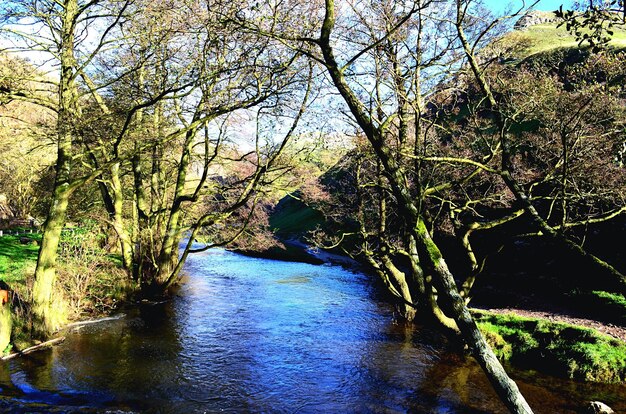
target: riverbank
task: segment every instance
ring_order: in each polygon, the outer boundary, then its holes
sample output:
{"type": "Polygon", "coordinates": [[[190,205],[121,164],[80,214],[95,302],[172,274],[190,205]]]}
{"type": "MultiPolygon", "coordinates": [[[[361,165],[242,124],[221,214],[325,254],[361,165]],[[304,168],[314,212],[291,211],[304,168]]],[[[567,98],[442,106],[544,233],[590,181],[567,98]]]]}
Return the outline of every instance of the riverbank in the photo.
{"type": "MultiPolygon", "coordinates": [[[[474,311],[481,328],[501,359],[522,367],[535,369],[563,377],[595,381],[618,382],[626,381],[626,328],[589,318],[578,318],[554,311],[549,311],[483,307],[474,311]],[[550,354],[551,363],[547,364],[538,355],[550,354]],[[612,341],[598,335],[596,331],[613,336],[612,341]],[[602,361],[612,361],[609,368],[602,361]]],[[[128,300],[130,290],[123,288],[126,277],[120,273],[119,265],[112,256],[104,260],[100,257],[95,264],[73,262],[74,269],[59,269],[61,286],[69,297],[75,308],[69,322],[106,317],[128,300]],[[90,276],[81,288],[72,290],[69,280],[82,279],[86,273],[90,276]]],[[[3,269],[4,279],[11,281],[20,305],[12,302],[14,327],[10,347],[5,348],[5,354],[26,349],[34,344],[28,336],[27,314],[21,313],[23,304],[28,295],[25,291],[29,273],[33,268],[36,257],[36,239],[31,243],[21,243],[18,238],[5,239],[1,247],[4,254],[12,257],[12,270],[3,269]]],[[[364,271],[363,266],[351,258],[313,248],[296,239],[284,241],[285,249],[278,249],[268,252],[238,252],[250,256],[289,262],[297,261],[312,264],[339,264],[349,269],[364,271]]]]}
{"type": "Polygon", "coordinates": [[[237,249],[229,249],[229,250],[249,257],[253,257],[274,260],[305,263],[317,265],[328,264],[339,265],[346,268],[362,271],[367,267],[364,264],[350,257],[308,245],[304,242],[296,238],[280,239],[281,246],[276,246],[263,250],[237,249]]]}
{"type": "Polygon", "coordinates": [[[477,323],[499,359],[509,362],[526,369],[532,369],[556,376],[578,380],[608,383],[626,383],[626,342],[601,333],[594,329],[568,323],[552,321],[547,319],[522,316],[512,313],[488,312],[474,309],[472,312],[477,323]]]}
{"type": "MultiPolygon", "coordinates": [[[[74,232],[62,235],[60,246],[60,257],[58,261],[56,296],[61,320],[68,323],[108,316],[129,300],[136,290],[121,267],[119,257],[109,254],[98,246],[97,241],[99,235],[87,230],[83,231],[79,229],[74,232]]],[[[41,343],[31,337],[32,318],[30,311],[31,290],[41,235],[34,233],[0,236],[0,288],[6,292],[6,303],[2,303],[2,315],[8,315],[0,323],[0,337],[5,339],[0,345],[0,355],[18,354],[41,343]]]]}
{"type": "Polygon", "coordinates": [[[603,334],[626,343],[626,326],[614,324],[614,323],[601,322],[595,319],[576,316],[564,309],[558,310],[542,309],[544,310],[532,310],[512,307],[502,308],[488,308],[475,308],[476,311],[497,315],[513,315],[524,318],[543,320],[556,323],[562,323],[592,329],[597,331],[603,334]]]}

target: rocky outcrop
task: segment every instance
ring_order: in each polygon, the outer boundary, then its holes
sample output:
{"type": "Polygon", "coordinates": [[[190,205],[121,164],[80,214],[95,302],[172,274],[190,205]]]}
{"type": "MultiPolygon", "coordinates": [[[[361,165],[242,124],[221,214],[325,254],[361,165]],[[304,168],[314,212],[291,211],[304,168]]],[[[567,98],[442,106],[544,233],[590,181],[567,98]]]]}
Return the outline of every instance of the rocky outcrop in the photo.
{"type": "Polygon", "coordinates": [[[528,27],[539,24],[554,23],[558,20],[557,19],[553,11],[540,11],[534,10],[530,11],[521,17],[515,24],[514,28],[518,30],[522,30],[528,27]]]}

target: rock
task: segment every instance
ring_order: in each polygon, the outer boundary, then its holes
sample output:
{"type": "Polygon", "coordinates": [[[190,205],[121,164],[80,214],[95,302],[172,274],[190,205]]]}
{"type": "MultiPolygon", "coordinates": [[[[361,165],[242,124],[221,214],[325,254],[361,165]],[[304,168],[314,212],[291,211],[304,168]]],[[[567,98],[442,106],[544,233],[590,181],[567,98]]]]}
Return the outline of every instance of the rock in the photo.
{"type": "Polygon", "coordinates": [[[592,414],[613,414],[615,413],[610,407],[603,403],[598,401],[591,401],[587,406],[587,411],[585,412],[592,414]]]}
{"type": "Polygon", "coordinates": [[[531,26],[539,24],[552,23],[557,21],[556,15],[552,12],[533,10],[519,18],[514,27],[515,29],[520,30],[524,29],[531,26]]]}
{"type": "Polygon", "coordinates": [[[37,243],[36,241],[28,237],[20,237],[19,240],[21,244],[28,245],[36,245],[37,243]]]}

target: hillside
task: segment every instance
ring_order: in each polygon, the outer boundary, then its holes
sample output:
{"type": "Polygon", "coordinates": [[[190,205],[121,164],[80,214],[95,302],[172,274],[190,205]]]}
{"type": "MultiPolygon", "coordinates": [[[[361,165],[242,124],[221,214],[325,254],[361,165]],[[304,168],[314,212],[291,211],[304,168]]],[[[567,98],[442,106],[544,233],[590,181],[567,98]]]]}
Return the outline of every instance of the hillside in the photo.
{"type": "MultiPolygon", "coordinates": [[[[592,54],[588,48],[579,47],[574,37],[553,22],[542,22],[509,33],[498,40],[502,65],[494,61],[491,69],[504,84],[497,90],[498,98],[516,103],[526,110],[525,118],[510,130],[520,144],[519,162],[529,162],[527,167],[539,175],[546,171],[544,163],[530,164],[547,155],[540,151],[550,148],[550,141],[540,141],[541,136],[557,136],[556,125],[560,125],[563,110],[582,108],[590,114],[584,121],[587,127],[596,119],[593,114],[598,113],[597,128],[604,128],[611,104],[616,109],[611,123],[623,118],[623,89],[624,81],[623,52],[615,53],[626,46],[626,30],[616,31],[612,46],[613,52],[600,56],[592,54]],[[593,111],[588,100],[581,108],[577,102],[585,94],[599,100],[593,111]],[[521,104],[542,104],[531,110],[521,104]],[[601,85],[604,95],[594,89],[601,85]]],[[[476,251],[484,256],[482,271],[473,292],[473,305],[490,308],[512,308],[548,312],[561,316],[569,312],[579,318],[593,318],[606,324],[625,325],[626,309],[622,295],[602,290],[601,276],[565,251],[544,240],[524,238],[531,223],[523,219],[501,229],[472,236],[476,251]]],[[[304,235],[324,217],[298,200],[284,199],[269,218],[271,226],[279,236],[292,238],[304,235]]],[[[453,94],[452,103],[439,106],[438,120],[451,129],[458,128],[459,134],[444,137],[444,147],[448,149],[455,144],[461,145],[470,112],[464,109],[473,99],[476,90],[464,85],[464,92],[453,94]]],[[[625,257],[609,241],[622,236],[624,220],[591,228],[582,239],[589,250],[607,257],[621,269],[626,265],[625,257]]],[[[463,262],[464,253],[451,235],[442,230],[435,236],[448,255],[451,268],[456,275],[465,275],[467,264],[463,262]]],[[[332,195],[343,194],[332,199],[341,203],[351,188],[337,188],[337,184],[347,181],[337,179],[338,171],[349,172],[355,169],[348,156],[334,170],[320,177],[320,181],[332,195]]],[[[325,210],[336,215],[342,229],[349,232],[350,222],[357,214],[344,204],[327,206],[325,210]]],[[[505,214],[508,210],[495,206],[494,210],[484,209],[479,213],[505,214]]],[[[579,168],[593,164],[581,159],[579,168]]],[[[540,193],[534,201],[540,207],[542,203],[540,193]]],[[[487,124],[489,116],[476,119],[487,124]]],[[[392,226],[386,226],[385,233],[393,233],[392,226]]],[[[544,194],[549,194],[551,189],[546,184],[544,194]]],[[[588,130],[590,136],[597,135],[595,130],[588,130]]],[[[560,157],[559,151],[548,156],[560,157]]],[[[593,183],[583,180],[586,186],[593,183]]]]}
{"type": "MultiPolygon", "coordinates": [[[[584,64],[590,55],[587,48],[579,46],[574,36],[567,32],[564,26],[558,27],[555,19],[550,19],[551,12],[538,12],[532,14],[524,23],[516,25],[516,28],[495,41],[491,46],[500,53],[505,53],[501,57],[501,61],[521,66],[544,70],[554,66],[563,68],[568,66],[584,64]]],[[[309,232],[322,223],[322,214],[299,200],[286,196],[278,204],[270,216],[270,226],[281,238],[296,238],[304,236],[309,232]]],[[[613,40],[610,44],[614,51],[626,48],[626,29],[616,28],[613,40]]],[[[320,175],[320,180],[326,184],[331,181],[333,174],[320,175]]],[[[561,75],[563,83],[567,84],[572,81],[561,75]]],[[[333,170],[342,169],[336,165],[333,170]]],[[[618,77],[618,82],[623,81],[622,77],[618,77]]]]}
{"type": "MultiPolygon", "coordinates": [[[[520,59],[536,54],[560,48],[572,48],[579,47],[575,37],[566,30],[565,26],[557,27],[557,22],[537,20],[540,24],[531,24],[533,20],[526,26],[516,26],[519,28],[504,35],[497,43],[507,45],[515,44],[518,47],[513,51],[513,55],[507,58],[520,59]]],[[[610,46],[617,49],[626,48],[626,29],[615,27],[610,46]]]]}

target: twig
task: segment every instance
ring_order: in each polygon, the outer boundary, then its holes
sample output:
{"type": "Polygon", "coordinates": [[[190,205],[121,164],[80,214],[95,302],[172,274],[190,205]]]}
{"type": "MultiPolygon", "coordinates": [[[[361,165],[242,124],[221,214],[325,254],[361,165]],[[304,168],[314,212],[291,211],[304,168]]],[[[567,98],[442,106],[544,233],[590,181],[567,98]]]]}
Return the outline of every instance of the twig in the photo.
{"type": "Polygon", "coordinates": [[[61,342],[65,340],[65,336],[56,338],[31,347],[27,348],[22,351],[16,352],[0,358],[2,360],[8,360],[13,358],[19,356],[25,355],[44,348],[47,348],[51,346],[61,342]]]}

